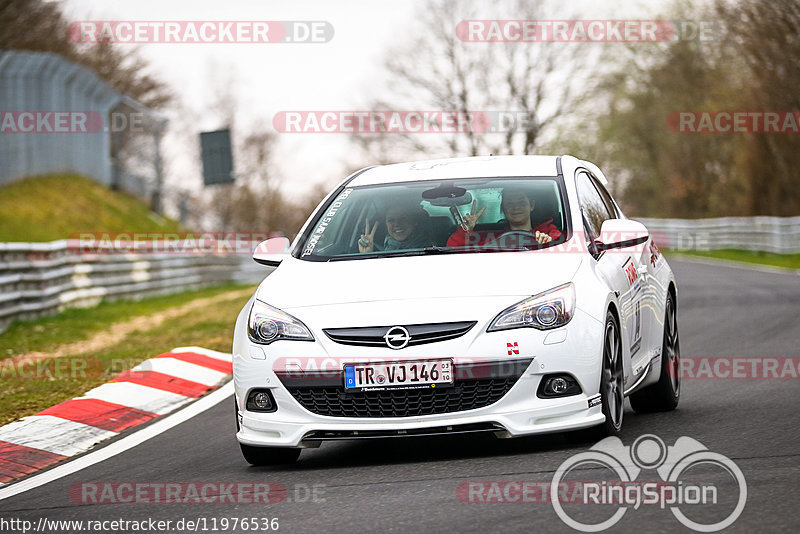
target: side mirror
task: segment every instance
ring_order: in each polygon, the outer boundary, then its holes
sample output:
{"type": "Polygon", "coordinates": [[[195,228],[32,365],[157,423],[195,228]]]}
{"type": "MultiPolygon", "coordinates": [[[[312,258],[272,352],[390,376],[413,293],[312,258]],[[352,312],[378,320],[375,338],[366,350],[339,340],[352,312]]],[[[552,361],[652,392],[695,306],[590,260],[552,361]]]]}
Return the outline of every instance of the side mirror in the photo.
{"type": "Polygon", "coordinates": [[[650,237],[649,232],[645,226],[639,222],[628,219],[610,219],[603,222],[601,228],[600,235],[595,242],[599,253],[605,250],[632,247],[644,244],[650,237]]]}
{"type": "Polygon", "coordinates": [[[261,242],[256,248],[253,255],[253,259],[258,263],[265,265],[276,267],[283,261],[288,254],[290,243],[286,237],[275,237],[261,242]]]}

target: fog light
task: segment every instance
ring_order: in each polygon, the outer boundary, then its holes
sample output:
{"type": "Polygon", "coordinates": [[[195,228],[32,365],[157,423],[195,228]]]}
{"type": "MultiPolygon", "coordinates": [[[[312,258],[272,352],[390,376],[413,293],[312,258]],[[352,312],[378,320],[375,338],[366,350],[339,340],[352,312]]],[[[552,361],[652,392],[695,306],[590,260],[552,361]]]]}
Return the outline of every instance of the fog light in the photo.
{"type": "Polygon", "coordinates": [[[549,386],[553,393],[559,394],[563,393],[567,390],[568,386],[567,382],[564,378],[558,377],[551,379],[549,386]]]}
{"type": "Polygon", "coordinates": [[[575,379],[571,375],[565,374],[554,374],[543,377],[541,381],[536,395],[541,398],[553,398],[570,396],[580,394],[582,390],[575,379]]]}
{"type": "MultiPolygon", "coordinates": [[[[254,403],[258,408],[263,409],[270,407],[271,403],[269,397],[266,393],[261,392],[254,395],[254,403]]],[[[564,383],[564,388],[566,388],[566,383],[564,383]]]]}
{"type": "Polygon", "coordinates": [[[248,411],[267,412],[271,412],[276,411],[276,405],[273,397],[270,391],[266,389],[262,389],[258,390],[254,390],[250,392],[246,406],[248,411]]]}

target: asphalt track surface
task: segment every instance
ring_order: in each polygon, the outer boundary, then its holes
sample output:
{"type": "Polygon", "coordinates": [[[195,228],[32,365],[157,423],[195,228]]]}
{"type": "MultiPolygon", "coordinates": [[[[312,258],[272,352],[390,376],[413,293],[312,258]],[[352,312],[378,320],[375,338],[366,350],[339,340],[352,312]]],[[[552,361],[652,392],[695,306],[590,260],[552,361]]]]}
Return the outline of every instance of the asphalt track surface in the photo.
{"type": "MultiPolygon", "coordinates": [[[[278,468],[253,468],[244,463],[235,440],[232,400],[227,399],[211,409],[123,453],[78,472],[0,502],[0,519],[53,520],[171,520],[205,518],[208,533],[217,518],[279,518],[279,532],[574,532],[559,519],[551,504],[538,502],[496,503],[462,502],[456,494],[460,484],[471,481],[549,481],[560,464],[592,444],[562,434],[503,441],[488,435],[456,436],[331,443],[304,452],[296,466],[278,468]],[[287,497],[277,504],[75,504],[68,495],[72,485],[86,482],[278,482],[287,488],[287,497]],[[316,486],[316,498],[308,493],[316,486]]],[[[796,497],[800,481],[800,379],[685,379],[679,408],[675,412],[637,415],[627,405],[621,441],[628,446],[641,434],[656,434],[669,446],[684,435],[733,460],[746,477],[748,494],[744,511],[728,532],[800,532],[800,509],[796,497]]],[[[671,259],[679,285],[679,323],[683,357],[800,357],[800,276],[671,259]]],[[[687,531],[668,510],[653,504],[629,509],[612,531],[661,532],[687,531]]],[[[738,492],[734,479],[718,470],[697,468],[696,479],[712,480],[722,496],[738,492]]],[[[710,505],[695,510],[694,518],[722,519],[726,514],[710,505]]],[[[721,497],[719,507],[733,504],[721,497]]],[[[593,477],[589,469],[582,479],[593,477]]]]}

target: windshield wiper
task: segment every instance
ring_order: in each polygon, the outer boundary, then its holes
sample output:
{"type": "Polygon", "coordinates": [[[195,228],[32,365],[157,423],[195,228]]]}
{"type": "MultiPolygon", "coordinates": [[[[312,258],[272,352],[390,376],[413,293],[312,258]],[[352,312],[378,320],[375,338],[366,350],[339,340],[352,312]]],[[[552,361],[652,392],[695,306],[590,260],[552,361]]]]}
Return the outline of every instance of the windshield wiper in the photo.
{"type": "Polygon", "coordinates": [[[395,251],[382,253],[375,257],[387,257],[410,256],[432,255],[465,252],[466,251],[451,247],[430,246],[420,249],[412,249],[395,251]]]}
{"type": "Polygon", "coordinates": [[[499,252],[506,252],[527,251],[532,249],[528,247],[502,247],[468,246],[448,247],[434,246],[431,246],[420,249],[415,249],[401,250],[386,252],[377,252],[354,254],[328,257],[325,261],[338,261],[379,258],[449,254],[470,253],[499,252]]]}
{"type": "Polygon", "coordinates": [[[388,254],[393,256],[402,255],[429,255],[448,254],[469,253],[498,252],[521,251],[531,250],[525,247],[506,247],[502,248],[496,247],[470,246],[449,247],[431,246],[421,249],[404,251],[400,251],[388,254]]]}

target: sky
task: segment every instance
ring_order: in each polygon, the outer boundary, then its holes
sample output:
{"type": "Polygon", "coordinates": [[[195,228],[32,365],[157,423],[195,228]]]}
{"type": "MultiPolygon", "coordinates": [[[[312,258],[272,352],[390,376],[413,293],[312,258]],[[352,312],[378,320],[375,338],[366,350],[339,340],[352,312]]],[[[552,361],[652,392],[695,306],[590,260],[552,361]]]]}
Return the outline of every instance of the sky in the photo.
{"type": "MultiPolygon", "coordinates": [[[[164,141],[164,155],[169,183],[173,186],[194,189],[201,185],[197,148],[200,142],[191,131],[212,130],[223,126],[220,115],[214,112],[215,94],[227,94],[238,103],[234,129],[244,131],[260,122],[271,127],[273,115],[283,110],[328,110],[367,109],[368,104],[379,97],[384,83],[383,64],[389,49],[408,43],[408,36],[421,30],[424,2],[393,0],[140,0],[60,0],[67,19],[73,22],[110,20],[145,21],[327,21],[333,27],[334,37],[327,43],[216,44],[202,43],[152,43],[135,46],[150,63],[152,73],[171,86],[179,96],[181,107],[168,112],[170,130],[164,141]]],[[[346,134],[280,134],[276,151],[276,164],[284,180],[281,187],[288,192],[300,195],[319,181],[331,186],[342,179],[356,162],[346,134]]],[[[605,1],[559,2],[559,8],[565,7],[584,19],[618,17],[621,9],[626,19],[653,13],[653,2],[630,2],[621,7],[619,2],[605,1]]]]}

